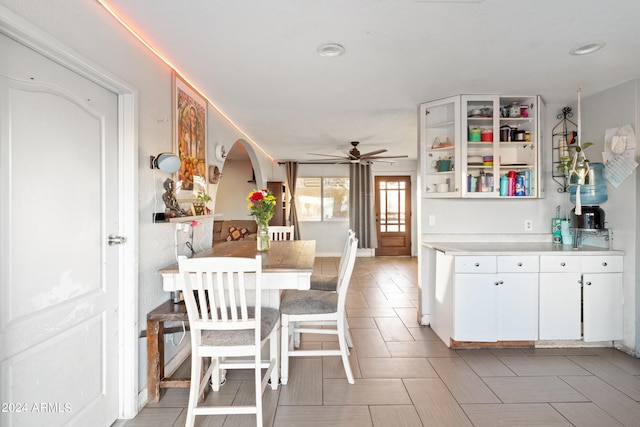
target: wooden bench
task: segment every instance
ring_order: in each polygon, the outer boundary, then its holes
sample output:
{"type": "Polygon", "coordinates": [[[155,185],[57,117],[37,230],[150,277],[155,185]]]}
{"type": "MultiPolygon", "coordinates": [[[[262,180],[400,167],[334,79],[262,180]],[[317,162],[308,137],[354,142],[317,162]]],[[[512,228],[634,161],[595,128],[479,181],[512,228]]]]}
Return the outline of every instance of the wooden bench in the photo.
{"type": "MultiPolygon", "coordinates": [[[[166,388],[189,388],[190,384],[190,378],[169,378],[165,377],[164,366],[165,366],[164,355],[164,332],[165,334],[164,322],[173,321],[181,321],[188,322],[188,317],[185,305],[183,302],[175,304],[170,299],[147,314],[147,360],[148,358],[147,379],[148,402],[153,403],[158,402],[160,398],[161,389],[166,388]]],[[[201,395],[201,400],[205,397],[201,395]]]]}

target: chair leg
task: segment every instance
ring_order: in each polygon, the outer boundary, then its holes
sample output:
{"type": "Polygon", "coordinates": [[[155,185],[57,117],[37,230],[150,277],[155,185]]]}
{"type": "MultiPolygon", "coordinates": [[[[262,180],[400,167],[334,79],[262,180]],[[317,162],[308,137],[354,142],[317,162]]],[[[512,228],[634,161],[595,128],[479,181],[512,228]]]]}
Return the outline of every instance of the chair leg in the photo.
{"type": "Polygon", "coordinates": [[[263,427],[262,420],[262,379],[261,364],[261,360],[260,351],[255,357],[255,363],[254,376],[255,388],[256,410],[256,427],[263,427]]]}
{"type": "Polygon", "coordinates": [[[281,316],[281,354],[280,356],[281,364],[280,368],[281,372],[281,384],[286,385],[288,381],[288,375],[289,355],[288,357],[290,339],[289,338],[289,319],[287,315],[283,314],[281,316]]]}
{"type": "MultiPolygon", "coordinates": [[[[295,330],[292,333],[292,338],[293,338],[290,345],[290,349],[294,350],[295,349],[300,347],[301,338],[301,334],[299,332],[295,332],[295,330]]],[[[295,329],[295,324],[292,327],[292,329],[295,329]]]]}
{"type": "Polygon", "coordinates": [[[279,328],[275,327],[269,339],[270,343],[269,357],[274,366],[271,372],[271,390],[277,390],[279,381],[280,373],[280,359],[279,355],[280,339],[280,332],[279,328]]]}
{"type": "Polygon", "coordinates": [[[338,320],[337,324],[338,334],[338,338],[341,356],[343,363],[348,382],[351,384],[354,384],[354,380],[352,372],[350,365],[349,356],[349,352],[347,344],[345,326],[345,322],[338,320]]]}
{"type": "Polygon", "coordinates": [[[353,348],[353,343],[352,338],[350,334],[350,329],[345,315],[345,321],[344,319],[345,327],[345,335],[348,348],[353,348]]]}
{"type": "Polygon", "coordinates": [[[213,358],[212,356],[211,360],[211,363],[215,363],[215,366],[212,373],[211,378],[211,385],[212,389],[214,392],[218,392],[220,388],[221,382],[221,371],[219,367],[220,365],[221,359],[217,357],[213,358]]]}
{"type": "Polygon", "coordinates": [[[197,406],[199,395],[200,382],[202,365],[202,359],[199,355],[195,355],[192,351],[191,374],[191,379],[189,397],[185,427],[193,427],[195,422],[195,417],[194,410],[197,406]]]}

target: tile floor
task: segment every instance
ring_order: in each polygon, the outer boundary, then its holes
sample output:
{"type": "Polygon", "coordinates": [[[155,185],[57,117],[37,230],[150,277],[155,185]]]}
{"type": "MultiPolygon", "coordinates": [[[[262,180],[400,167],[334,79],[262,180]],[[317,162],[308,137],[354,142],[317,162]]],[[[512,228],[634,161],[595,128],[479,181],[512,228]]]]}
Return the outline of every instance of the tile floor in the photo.
{"type": "MultiPolygon", "coordinates": [[[[640,360],[612,348],[514,349],[492,349],[452,350],[446,347],[430,328],[418,325],[416,311],[418,296],[416,258],[358,258],[349,290],[348,314],[354,345],[350,358],[356,379],[355,386],[347,383],[339,357],[292,358],[289,384],[274,391],[267,389],[263,397],[265,425],[277,427],[349,426],[403,427],[427,426],[640,426],[640,360]]],[[[116,423],[128,427],[184,426],[188,393],[187,389],[171,389],[165,393],[158,404],[147,404],[135,419],[116,423]]],[[[207,401],[242,401],[252,396],[252,375],[237,371],[229,374],[227,382],[218,393],[209,393],[207,401]]],[[[255,416],[197,417],[196,426],[255,426],[255,416]]],[[[316,269],[329,274],[336,269],[337,259],[319,258],[316,269]]],[[[332,346],[336,342],[303,340],[303,346],[332,346]]],[[[188,365],[181,368],[188,375],[188,365]]]]}

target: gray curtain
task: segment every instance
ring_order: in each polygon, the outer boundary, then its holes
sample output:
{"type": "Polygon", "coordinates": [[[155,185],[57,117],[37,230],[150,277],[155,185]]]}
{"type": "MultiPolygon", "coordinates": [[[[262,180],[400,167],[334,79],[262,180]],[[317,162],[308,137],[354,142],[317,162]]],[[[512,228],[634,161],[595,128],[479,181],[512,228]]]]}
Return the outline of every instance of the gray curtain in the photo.
{"type": "Polygon", "coordinates": [[[350,163],[350,170],[349,208],[350,228],[356,233],[359,248],[377,248],[377,237],[375,220],[374,199],[374,186],[370,164],[350,163]]]}
{"type": "Polygon", "coordinates": [[[300,241],[300,233],[297,213],[295,201],[296,184],[297,176],[297,171],[298,163],[296,162],[289,161],[285,162],[286,172],[286,183],[291,197],[289,201],[289,217],[290,225],[294,225],[294,238],[300,241]]]}

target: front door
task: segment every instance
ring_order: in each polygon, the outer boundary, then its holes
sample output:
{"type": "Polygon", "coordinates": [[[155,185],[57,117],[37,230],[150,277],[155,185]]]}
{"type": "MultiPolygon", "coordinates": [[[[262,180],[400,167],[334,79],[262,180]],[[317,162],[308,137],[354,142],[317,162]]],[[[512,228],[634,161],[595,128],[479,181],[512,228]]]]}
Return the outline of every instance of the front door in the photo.
{"type": "Polygon", "coordinates": [[[375,183],[376,194],[375,198],[378,247],[376,251],[376,256],[388,256],[411,255],[411,192],[409,176],[375,176],[375,183]]]}
{"type": "Polygon", "coordinates": [[[0,401],[3,405],[0,425],[24,426],[109,426],[118,418],[118,303],[120,247],[107,245],[109,234],[119,232],[118,180],[117,96],[112,93],[1,34],[0,48],[3,58],[0,64],[0,261],[0,401]]]}

